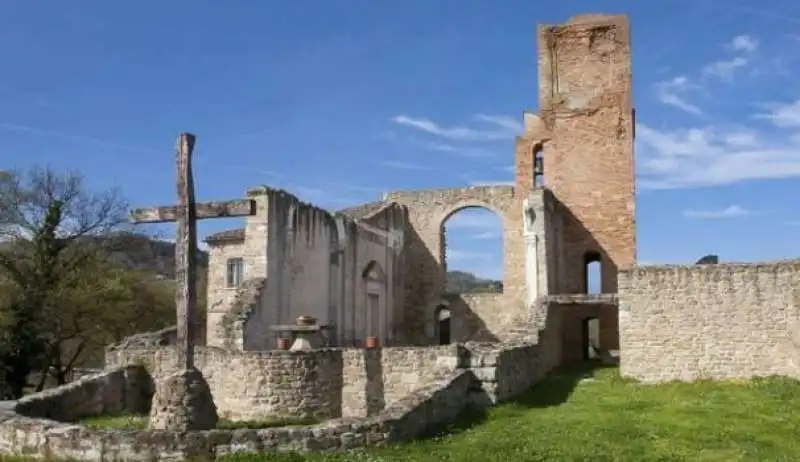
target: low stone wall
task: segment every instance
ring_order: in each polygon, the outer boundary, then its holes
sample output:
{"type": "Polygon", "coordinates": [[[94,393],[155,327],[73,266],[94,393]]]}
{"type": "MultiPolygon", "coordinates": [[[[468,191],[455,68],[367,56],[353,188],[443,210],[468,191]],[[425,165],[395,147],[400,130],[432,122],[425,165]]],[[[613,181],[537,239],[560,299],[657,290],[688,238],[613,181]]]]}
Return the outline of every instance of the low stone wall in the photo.
{"type": "Polygon", "coordinates": [[[800,260],[769,264],[742,264],[639,267],[619,273],[619,320],[622,375],[650,383],[674,380],[719,379],[774,375],[800,376],[800,260]]]}
{"type": "MultiPolygon", "coordinates": [[[[473,343],[433,347],[382,348],[371,350],[346,349],[303,352],[247,352],[200,348],[196,357],[198,367],[204,370],[221,413],[238,418],[250,419],[266,410],[279,414],[298,414],[292,410],[318,411],[316,416],[348,414],[361,416],[339,417],[317,425],[257,430],[216,430],[183,434],[161,431],[115,431],[90,429],[83,426],[33,418],[12,411],[0,416],[0,454],[24,454],[36,457],[53,457],[83,460],[119,460],[210,459],[235,452],[335,451],[407,440],[424,434],[436,425],[453,422],[465,409],[490,405],[513,398],[545,375],[554,364],[543,345],[520,343],[473,343]]],[[[108,377],[155,377],[177,368],[174,348],[120,350],[106,358],[109,365],[142,364],[109,372],[108,377]]],[[[66,411],[46,412],[53,404],[30,405],[37,400],[30,397],[26,406],[22,400],[17,408],[31,415],[63,418],[66,411]]],[[[125,411],[135,400],[125,398],[118,406],[92,405],[82,415],[125,411]]],[[[72,396],[63,409],[82,399],[91,400],[86,396],[67,389],[60,396],[72,396]]],[[[133,389],[129,378],[127,388],[109,385],[109,389],[133,389]]]]}
{"type": "Polygon", "coordinates": [[[541,356],[545,348],[541,345],[520,342],[516,344],[480,343],[466,343],[466,357],[462,360],[464,364],[476,377],[476,385],[472,390],[470,399],[473,405],[479,407],[493,405],[513,398],[528,389],[547,374],[556,365],[541,356]]]}
{"type": "MultiPolygon", "coordinates": [[[[327,419],[341,416],[343,380],[342,350],[330,349],[296,352],[276,350],[268,351],[234,351],[211,347],[196,349],[195,361],[197,366],[203,373],[209,385],[220,416],[231,420],[255,420],[277,416],[294,416],[327,419]]],[[[177,370],[177,357],[175,348],[118,350],[107,353],[106,362],[108,367],[132,364],[142,364],[156,378],[177,370]]]]}
{"type": "Polygon", "coordinates": [[[58,458],[91,461],[106,461],[115,460],[138,461],[194,459],[209,460],[232,453],[334,451],[401,441],[424,434],[431,426],[452,421],[468,404],[468,392],[474,381],[471,371],[461,370],[442,374],[398,401],[375,417],[365,418],[335,419],[319,425],[257,430],[218,430],[183,433],[147,430],[126,432],[90,429],[84,426],[64,424],[48,420],[27,418],[13,413],[0,415],[0,453],[42,458],[58,458]]]}
{"type": "Polygon", "coordinates": [[[463,347],[456,345],[446,345],[435,347],[388,347],[373,349],[343,349],[344,381],[342,412],[343,417],[362,417],[376,414],[424,385],[443,372],[455,371],[459,364],[459,357],[463,355],[463,347]]]}
{"type": "Polygon", "coordinates": [[[142,366],[127,366],[84,377],[63,386],[26,396],[17,401],[14,412],[25,416],[55,420],[63,422],[74,422],[88,417],[126,413],[148,412],[153,393],[153,380],[142,366]]]}

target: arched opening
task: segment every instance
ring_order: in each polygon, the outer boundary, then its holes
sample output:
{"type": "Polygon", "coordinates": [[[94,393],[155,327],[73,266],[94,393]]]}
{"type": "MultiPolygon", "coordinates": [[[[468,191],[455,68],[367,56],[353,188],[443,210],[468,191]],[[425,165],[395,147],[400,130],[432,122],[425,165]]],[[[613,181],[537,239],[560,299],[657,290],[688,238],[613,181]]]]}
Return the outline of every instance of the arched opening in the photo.
{"type": "Polygon", "coordinates": [[[544,177],[543,154],[543,146],[541,143],[537,143],[533,148],[534,187],[539,188],[544,187],[544,177]]]}
{"type": "Polygon", "coordinates": [[[383,312],[385,276],[383,271],[377,261],[372,261],[366,265],[362,273],[362,277],[364,280],[364,291],[365,298],[362,312],[361,323],[363,327],[362,332],[363,338],[370,337],[382,338],[382,321],[384,314],[383,312]]]}
{"type": "Polygon", "coordinates": [[[435,331],[438,345],[451,344],[451,313],[449,308],[444,305],[439,305],[436,310],[435,315],[436,328],[435,331]]]}
{"type": "Polygon", "coordinates": [[[457,210],[445,218],[441,226],[441,263],[445,276],[445,293],[453,294],[466,293],[499,293],[503,292],[502,276],[503,254],[503,228],[501,219],[494,212],[479,206],[468,206],[457,210]]]}
{"type": "Polygon", "coordinates": [[[583,320],[582,325],[582,350],[583,360],[593,360],[600,357],[600,320],[596,317],[591,317],[583,320]]]}
{"type": "Polygon", "coordinates": [[[584,281],[585,293],[590,294],[598,294],[602,293],[602,262],[601,255],[596,252],[587,252],[584,256],[584,281]]]}

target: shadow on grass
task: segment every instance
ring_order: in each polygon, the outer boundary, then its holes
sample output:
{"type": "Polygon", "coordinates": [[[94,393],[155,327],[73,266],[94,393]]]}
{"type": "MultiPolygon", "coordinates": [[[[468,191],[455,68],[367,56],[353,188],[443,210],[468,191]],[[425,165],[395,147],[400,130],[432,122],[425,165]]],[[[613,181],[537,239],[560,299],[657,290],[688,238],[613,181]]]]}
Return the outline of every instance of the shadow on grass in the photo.
{"type": "MultiPolygon", "coordinates": [[[[615,369],[616,365],[606,365],[599,361],[583,361],[562,366],[553,371],[540,381],[517,397],[507,401],[508,404],[514,404],[529,408],[541,408],[558,406],[566,402],[580,382],[593,379],[597,371],[615,369]]],[[[489,408],[472,408],[461,413],[455,422],[433,426],[423,435],[415,440],[429,440],[458,434],[485,423],[489,418],[489,408]]]]}
{"type": "Polygon", "coordinates": [[[582,361],[564,365],[551,372],[528,390],[508,402],[530,408],[541,408],[558,406],[566,402],[579,384],[583,381],[593,380],[598,371],[616,369],[616,365],[606,365],[599,361],[582,361]]]}

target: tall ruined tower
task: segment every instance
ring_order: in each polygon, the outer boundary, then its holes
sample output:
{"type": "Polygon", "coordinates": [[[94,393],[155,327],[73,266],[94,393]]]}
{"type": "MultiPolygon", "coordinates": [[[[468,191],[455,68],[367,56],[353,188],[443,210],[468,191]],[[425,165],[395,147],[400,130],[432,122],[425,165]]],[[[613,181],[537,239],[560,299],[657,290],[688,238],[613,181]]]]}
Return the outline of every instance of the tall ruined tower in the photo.
{"type": "Polygon", "coordinates": [[[632,266],[636,259],[635,224],[635,182],[633,145],[634,125],[631,92],[631,62],[629,23],[625,16],[588,15],[571,18],[565,25],[538,27],[538,52],[540,120],[525,121],[529,135],[517,141],[516,188],[534,188],[539,170],[544,187],[550,189],[562,206],[559,214],[564,216],[563,230],[565,281],[560,281],[561,292],[580,293],[586,290],[585,275],[587,263],[600,260],[602,270],[602,292],[609,293],[617,292],[617,270],[632,266]],[[538,169],[534,165],[536,156],[541,156],[538,169]]]}

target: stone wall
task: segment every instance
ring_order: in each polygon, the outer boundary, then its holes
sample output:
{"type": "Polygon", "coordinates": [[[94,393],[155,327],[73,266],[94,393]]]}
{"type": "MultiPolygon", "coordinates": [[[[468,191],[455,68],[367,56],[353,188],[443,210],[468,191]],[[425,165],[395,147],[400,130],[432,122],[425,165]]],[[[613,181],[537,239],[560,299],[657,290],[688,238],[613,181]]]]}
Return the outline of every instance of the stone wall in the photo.
{"type": "MultiPolygon", "coordinates": [[[[343,378],[342,350],[326,349],[298,352],[276,350],[259,352],[225,350],[211,347],[197,348],[195,359],[196,364],[208,382],[220,416],[234,420],[256,420],[276,416],[288,416],[313,417],[323,419],[341,416],[343,378]]],[[[177,370],[177,357],[175,348],[121,350],[112,352],[106,357],[107,368],[133,364],[142,364],[156,378],[177,370]]]]}
{"type": "Polygon", "coordinates": [[[0,413],[0,454],[24,455],[28,457],[94,461],[210,460],[233,453],[335,451],[398,442],[422,435],[433,425],[451,422],[469,405],[468,393],[474,382],[474,377],[470,371],[460,370],[441,374],[374,417],[357,419],[335,419],[318,425],[257,430],[217,430],[182,433],[159,431],[124,431],[96,430],[77,425],[60,424],[49,420],[28,418],[14,413],[0,413]]]}
{"type": "Polygon", "coordinates": [[[388,202],[393,202],[407,207],[409,224],[406,230],[406,274],[404,315],[401,327],[405,343],[422,345],[434,343],[430,324],[445,288],[445,259],[442,232],[442,226],[450,216],[463,209],[473,207],[485,208],[497,214],[503,225],[503,244],[504,250],[503,273],[503,296],[500,303],[481,317],[483,323],[487,325],[493,338],[501,339],[513,324],[524,318],[526,293],[525,272],[525,250],[522,232],[522,197],[516,194],[511,186],[487,186],[417,191],[398,191],[386,193],[384,199],[388,202]]]}
{"type": "Polygon", "coordinates": [[[395,335],[393,317],[402,309],[402,299],[395,296],[403,285],[403,247],[406,216],[405,209],[395,204],[385,204],[371,211],[362,224],[343,214],[333,214],[300,200],[286,191],[262,187],[248,191],[248,196],[256,202],[257,215],[247,218],[245,229],[228,231],[210,237],[207,241],[211,245],[209,287],[208,344],[214,346],[234,346],[250,350],[275,349],[277,334],[271,331],[272,326],[291,324],[301,315],[309,315],[330,326],[329,334],[334,344],[359,344],[367,336],[377,336],[390,343],[395,335]],[[236,307],[242,291],[225,288],[226,260],[235,257],[244,258],[245,280],[258,281],[262,288],[254,305],[245,310],[247,315],[243,319],[236,307]],[[239,338],[231,338],[231,321],[234,317],[241,322],[239,338]],[[369,300],[367,286],[373,287],[378,299],[378,306],[369,300]],[[367,273],[376,268],[380,280],[366,281],[367,273]]]}
{"type": "Polygon", "coordinates": [[[800,376],[800,298],[800,260],[768,264],[745,264],[639,267],[620,273],[619,318],[621,357],[621,373],[625,376],[648,382],[709,378],[718,379],[773,375],[800,376]]]}
{"type": "MultiPolygon", "coordinates": [[[[207,276],[207,302],[206,339],[207,345],[222,347],[227,340],[221,333],[226,329],[222,324],[222,319],[229,313],[239,288],[227,286],[227,261],[232,258],[241,258],[244,254],[244,233],[241,233],[241,239],[236,239],[236,236],[217,242],[209,242],[209,252],[207,276]]],[[[247,269],[247,262],[245,262],[245,272],[247,269]]]]}
{"type": "MultiPolygon", "coordinates": [[[[337,396],[346,403],[341,411],[362,416],[336,418],[317,425],[257,430],[219,430],[183,433],[156,431],[125,431],[97,430],[9,412],[0,415],[0,453],[85,460],[120,460],[213,459],[230,453],[334,451],[403,441],[423,435],[436,425],[453,422],[464,410],[490,405],[513,398],[545,374],[551,366],[541,345],[529,344],[470,343],[463,345],[420,348],[385,348],[373,350],[337,350],[320,350],[306,353],[272,352],[226,352],[213,348],[199,348],[197,360],[212,387],[218,407],[234,404],[240,408],[269,406],[287,396],[277,394],[269,389],[283,389],[284,379],[271,378],[264,370],[280,368],[285,378],[289,373],[304,397],[318,399],[323,390],[306,388],[295,376],[320,378],[322,364],[336,364],[348,382],[326,383],[327,388],[349,389],[353,394],[337,396]],[[366,413],[362,389],[370,393],[381,391],[383,398],[379,408],[366,413]],[[381,377],[381,390],[367,383],[369,375],[381,377]],[[358,381],[362,386],[352,387],[358,381]]],[[[120,351],[108,359],[109,364],[138,361],[156,376],[176,367],[174,349],[120,351]]],[[[26,405],[30,414],[53,416],[44,412],[53,404],[26,405]]],[[[94,406],[92,414],[126,409],[94,406]]],[[[142,367],[121,370],[137,370],[140,375],[148,376],[142,367]]],[[[295,401],[292,406],[304,405],[295,401]]]]}
{"type": "Polygon", "coordinates": [[[49,419],[64,422],[74,422],[89,417],[127,413],[148,412],[154,389],[152,378],[142,366],[125,366],[84,377],[65,385],[26,396],[17,401],[14,411],[23,416],[49,419]]]}
{"type": "Polygon", "coordinates": [[[404,397],[426,384],[443,372],[455,371],[459,361],[460,347],[454,344],[438,347],[401,347],[370,349],[344,349],[344,382],[342,412],[344,417],[361,417],[374,415],[393,405],[404,397]]]}

